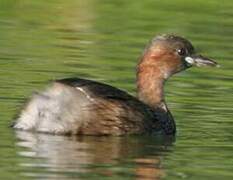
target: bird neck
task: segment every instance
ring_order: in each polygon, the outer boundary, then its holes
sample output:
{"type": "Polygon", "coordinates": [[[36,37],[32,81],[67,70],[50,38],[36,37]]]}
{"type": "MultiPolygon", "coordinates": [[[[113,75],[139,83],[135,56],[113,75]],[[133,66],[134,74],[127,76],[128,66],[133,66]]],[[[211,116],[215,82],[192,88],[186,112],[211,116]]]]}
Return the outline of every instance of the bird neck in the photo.
{"type": "Polygon", "coordinates": [[[140,64],[139,64],[137,68],[137,93],[139,100],[140,100],[149,106],[153,109],[162,108],[162,109],[167,110],[167,108],[164,97],[164,86],[165,80],[160,69],[155,66],[140,64]]]}
{"type": "Polygon", "coordinates": [[[171,135],[175,134],[176,130],[176,125],[174,119],[167,106],[165,102],[164,95],[164,88],[165,80],[161,74],[160,70],[159,69],[152,66],[146,66],[140,65],[138,66],[137,77],[137,91],[139,100],[143,102],[149,106],[153,111],[156,119],[159,123],[161,128],[164,130],[165,134],[170,135],[171,135]]]}
{"type": "Polygon", "coordinates": [[[145,50],[137,67],[137,88],[138,98],[153,109],[157,109],[159,107],[167,111],[167,107],[164,98],[164,86],[165,82],[172,74],[172,69],[169,64],[168,65],[167,60],[171,58],[169,53],[166,52],[166,49],[162,48],[153,48],[149,47],[145,49],[145,50]]]}

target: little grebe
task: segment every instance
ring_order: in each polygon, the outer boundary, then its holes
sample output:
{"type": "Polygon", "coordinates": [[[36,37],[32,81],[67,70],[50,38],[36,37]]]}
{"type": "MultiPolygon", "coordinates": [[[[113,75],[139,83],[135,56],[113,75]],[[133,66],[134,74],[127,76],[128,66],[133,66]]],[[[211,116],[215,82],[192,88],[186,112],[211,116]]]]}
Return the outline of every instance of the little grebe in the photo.
{"type": "Polygon", "coordinates": [[[74,134],[97,135],[119,135],[130,134],[153,133],[161,133],[167,135],[173,135],[176,131],[176,127],[175,122],[165,102],[163,88],[165,81],[172,75],[193,66],[216,66],[217,63],[203,56],[195,54],[194,48],[190,42],[182,37],[171,35],[161,35],[154,38],[146,48],[137,67],[137,86],[138,98],[132,96],[124,91],[108,85],[94,81],[76,78],[63,79],[54,81],[45,91],[33,95],[31,99],[26,105],[16,121],[12,126],[17,129],[57,134],[74,134]]]}

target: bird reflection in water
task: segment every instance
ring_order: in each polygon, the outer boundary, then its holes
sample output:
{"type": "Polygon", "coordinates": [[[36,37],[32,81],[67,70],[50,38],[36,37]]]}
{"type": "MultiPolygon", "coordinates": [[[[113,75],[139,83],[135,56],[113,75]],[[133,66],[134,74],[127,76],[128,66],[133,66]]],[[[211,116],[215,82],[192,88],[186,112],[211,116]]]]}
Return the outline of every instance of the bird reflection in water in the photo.
{"type": "Polygon", "coordinates": [[[16,132],[17,142],[17,146],[21,147],[17,153],[26,160],[20,161],[19,167],[20,166],[26,169],[23,175],[28,176],[48,178],[60,178],[64,179],[88,177],[113,177],[118,178],[133,177],[137,179],[159,179],[165,176],[162,159],[165,153],[167,156],[172,150],[172,144],[174,141],[174,137],[166,137],[166,139],[144,136],[113,137],[71,136],[57,136],[45,134],[18,131],[16,132]],[[29,166],[32,172],[28,172],[29,166]],[[27,161],[29,157],[31,161],[27,161]]]}

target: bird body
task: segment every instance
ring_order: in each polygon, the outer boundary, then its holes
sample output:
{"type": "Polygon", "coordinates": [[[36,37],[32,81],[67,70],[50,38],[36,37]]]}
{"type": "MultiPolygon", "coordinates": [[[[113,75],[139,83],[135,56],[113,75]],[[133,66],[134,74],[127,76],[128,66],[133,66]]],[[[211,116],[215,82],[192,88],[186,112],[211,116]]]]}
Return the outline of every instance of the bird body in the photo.
{"type": "Polygon", "coordinates": [[[124,91],[106,84],[90,80],[75,78],[62,79],[54,81],[48,88],[41,92],[34,94],[25,106],[13,126],[16,129],[33,131],[56,134],[73,134],[96,135],[119,135],[132,134],[155,133],[167,135],[174,135],[176,131],[176,127],[174,119],[165,102],[163,87],[167,79],[172,75],[188,68],[194,65],[199,66],[204,65],[213,66],[217,65],[214,61],[196,54],[192,45],[189,41],[181,37],[172,35],[162,35],[154,38],[144,52],[137,67],[137,98],[124,91]]]}

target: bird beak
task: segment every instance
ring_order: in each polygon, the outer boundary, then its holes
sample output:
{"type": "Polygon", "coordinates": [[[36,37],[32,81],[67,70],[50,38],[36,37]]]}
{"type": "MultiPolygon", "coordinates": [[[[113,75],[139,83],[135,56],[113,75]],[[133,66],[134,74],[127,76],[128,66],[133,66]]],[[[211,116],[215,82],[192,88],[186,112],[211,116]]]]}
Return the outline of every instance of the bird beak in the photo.
{"type": "Polygon", "coordinates": [[[202,67],[203,66],[218,67],[220,66],[215,62],[215,61],[201,55],[192,55],[185,57],[185,61],[189,67],[192,66],[202,67]]]}

